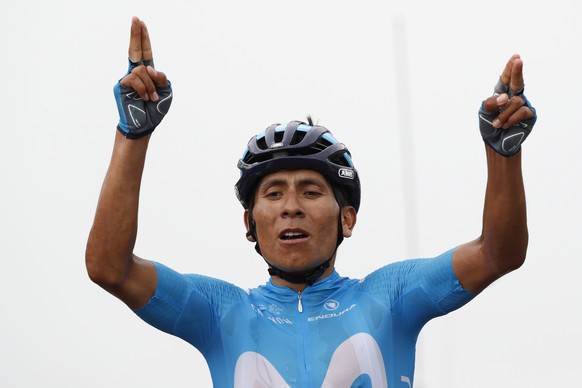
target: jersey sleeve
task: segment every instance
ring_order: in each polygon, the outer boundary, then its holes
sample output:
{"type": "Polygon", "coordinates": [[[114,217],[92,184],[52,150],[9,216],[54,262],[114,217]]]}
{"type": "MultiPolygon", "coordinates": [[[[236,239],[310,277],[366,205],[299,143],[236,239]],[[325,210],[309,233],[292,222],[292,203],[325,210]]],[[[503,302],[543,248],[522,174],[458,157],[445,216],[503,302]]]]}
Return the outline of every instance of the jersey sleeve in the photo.
{"type": "Polygon", "coordinates": [[[439,315],[443,315],[455,310],[472,300],[476,295],[469,291],[463,288],[454,272],[452,260],[454,248],[434,258],[412,261],[413,265],[407,286],[413,290],[419,287],[426,294],[428,298],[439,310],[439,315]]]}
{"type": "Polygon", "coordinates": [[[436,257],[430,258],[411,259],[391,264],[371,274],[370,277],[373,281],[376,295],[391,305],[391,309],[399,316],[403,323],[409,326],[420,328],[432,318],[444,315],[457,309],[472,300],[476,295],[463,288],[453,270],[452,259],[454,248],[436,257]]]}
{"type": "Polygon", "coordinates": [[[220,318],[231,305],[243,297],[244,290],[224,281],[200,275],[186,274],[181,274],[159,263],[154,262],[158,277],[158,282],[156,292],[146,305],[141,308],[134,310],[134,313],[146,322],[164,332],[180,337],[202,351],[219,328],[220,318]]]}

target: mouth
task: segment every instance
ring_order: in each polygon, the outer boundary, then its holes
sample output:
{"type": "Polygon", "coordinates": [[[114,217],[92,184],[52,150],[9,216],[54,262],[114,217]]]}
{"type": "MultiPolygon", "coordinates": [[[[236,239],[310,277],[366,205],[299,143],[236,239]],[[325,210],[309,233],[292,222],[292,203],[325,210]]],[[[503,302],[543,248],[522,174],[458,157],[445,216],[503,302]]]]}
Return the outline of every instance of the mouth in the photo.
{"type": "Polygon", "coordinates": [[[295,241],[305,239],[309,237],[309,235],[307,232],[297,229],[293,229],[295,230],[286,230],[282,232],[279,236],[280,240],[287,241],[295,241]]]}

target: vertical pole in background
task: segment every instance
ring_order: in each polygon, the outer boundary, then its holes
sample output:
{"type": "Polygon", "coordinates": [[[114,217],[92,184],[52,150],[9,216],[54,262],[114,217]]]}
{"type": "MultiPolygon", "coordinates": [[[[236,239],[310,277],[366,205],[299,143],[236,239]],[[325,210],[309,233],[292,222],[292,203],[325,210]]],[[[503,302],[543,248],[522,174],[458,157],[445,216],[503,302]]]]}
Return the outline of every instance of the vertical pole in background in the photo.
{"type": "MultiPolygon", "coordinates": [[[[404,16],[398,15],[393,18],[393,31],[395,67],[395,86],[397,106],[397,118],[401,157],[402,171],[403,213],[405,226],[405,254],[407,258],[418,256],[419,243],[418,234],[418,214],[415,157],[411,100],[408,43],[406,20],[404,16]]],[[[417,343],[416,354],[416,364],[422,366],[422,345],[417,343]]],[[[414,378],[415,387],[420,388],[426,386],[422,378],[414,378]]],[[[425,369],[422,367],[415,370],[425,369]]]]}
{"type": "Polygon", "coordinates": [[[412,118],[410,84],[406,20],[404,16],[394,16],[393,21],[394,53],[395,61],[395,84],[398,118],[402,171],[403,204],[404,212],[406,250],[405,248],[406,257],[412,257],[418,254],[418,214],[416,180],[415,155],[412,118]]]}

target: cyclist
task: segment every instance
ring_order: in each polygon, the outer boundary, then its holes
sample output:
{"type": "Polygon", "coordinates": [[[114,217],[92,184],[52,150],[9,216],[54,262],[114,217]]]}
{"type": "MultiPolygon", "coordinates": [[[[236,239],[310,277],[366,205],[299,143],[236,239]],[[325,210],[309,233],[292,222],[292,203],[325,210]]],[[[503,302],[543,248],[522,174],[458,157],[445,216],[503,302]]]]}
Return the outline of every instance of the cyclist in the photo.
{"type": "Polygon", "coordinates": [[[186,340],[200,351],[208,362],[215,387],[332,387],[343,386],[412,387],[416,338],[426,321],[459,308],[501,276],[520,267],[525,259],[528,239],[525,198],[521,169],[521,145],[536,122],[536,113],[523,94],[522,59],[516,54],[509,59],[495,88],[495,94],[484,101],[479,112],[480,131],[485,143],[488,173],[482,232],[477,239],[453,248],[433,258],[411,259],[390,264],[361,279],[342,278],[335,269],[336,252],[341,242],[353,232],[360,203],[360,180],[348,149],[324,127],[300,121],[272,125],[250,140],[238,164],[241,174],[235,188],[244,210],[247,238],[266,262],[270,276],[266,284],[247,291],[227,282],[199,275],[178,273],[162,264],[140,258],[132,253],[137,233],[138,199],[147,146],[152,133],[168,111],[172,98],[171,86],[164,73],[155,70],[148,31],[144,21],[133,18],[129,50],[130,70],[114,88],[120,117],[112,158],[104,182],[86,249],[86,266],[91,279],[127,304],[138,316],[157,328],[186,340]]]}

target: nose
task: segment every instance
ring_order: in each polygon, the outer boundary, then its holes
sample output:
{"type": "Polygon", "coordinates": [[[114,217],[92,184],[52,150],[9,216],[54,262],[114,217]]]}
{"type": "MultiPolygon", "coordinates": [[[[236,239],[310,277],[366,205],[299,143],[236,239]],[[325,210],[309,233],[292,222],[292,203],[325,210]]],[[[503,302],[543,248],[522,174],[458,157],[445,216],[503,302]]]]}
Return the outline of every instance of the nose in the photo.
{"type": "Polygon", "coordinates": [[[281,215],[284,217],[291,217],[291,218],[304,216],[304,211],[301,205],[297,194],[293,193],[288,193],[285,197],[281,211],[281,215]]]}

